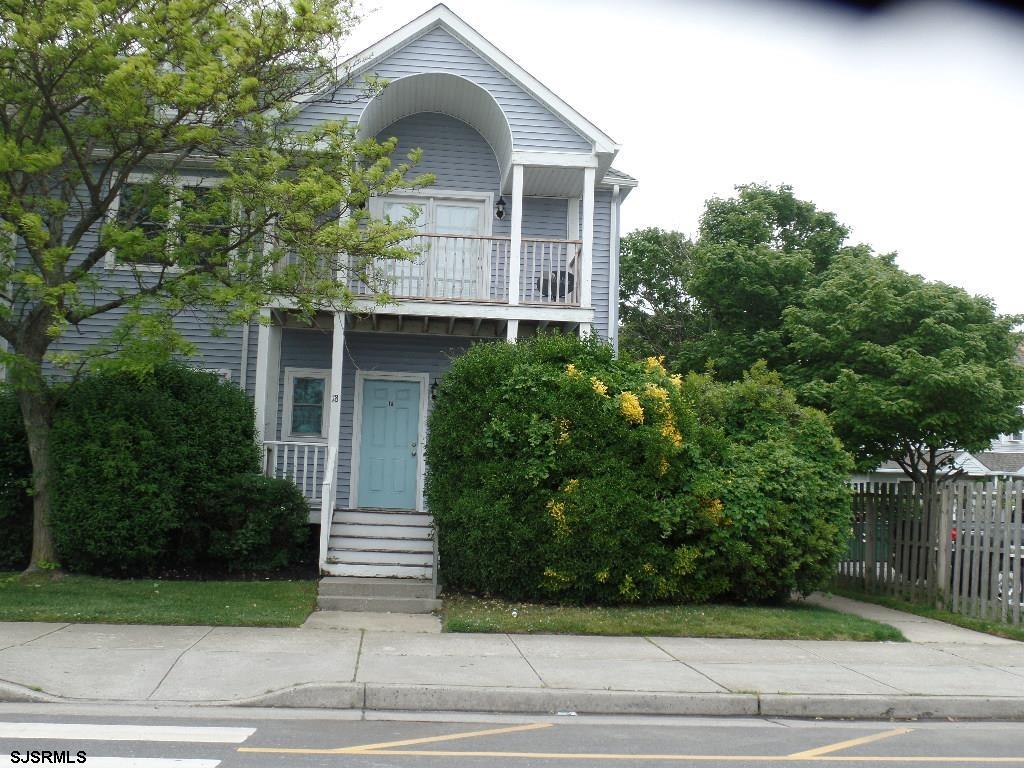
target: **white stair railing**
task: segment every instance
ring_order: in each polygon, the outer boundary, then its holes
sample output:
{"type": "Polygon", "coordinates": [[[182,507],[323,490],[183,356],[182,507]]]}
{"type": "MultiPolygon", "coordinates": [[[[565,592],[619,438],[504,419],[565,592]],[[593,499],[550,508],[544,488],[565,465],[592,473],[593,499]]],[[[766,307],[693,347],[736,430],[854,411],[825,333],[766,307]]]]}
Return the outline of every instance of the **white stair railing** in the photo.
{"type": "Polygon", "coordinates": [[[338,456],[338,446],[331,446],[328,451],[327,461],[321,491],[321,509],[319,555],[319,561],[321,569],[326,563],[328,552],[335,505],[335,495],[334,490],[338,456]]]}
{"type": "Polygon", "coordinates": [[[286,479],[294,483],[309,500],[314,501],[321,499],[321,483],[325,473],[325,464],[328,458],[327,444],[321,443],[309,443],[285,441],[264,441],[264,471],[267,476],[286,479]]]}

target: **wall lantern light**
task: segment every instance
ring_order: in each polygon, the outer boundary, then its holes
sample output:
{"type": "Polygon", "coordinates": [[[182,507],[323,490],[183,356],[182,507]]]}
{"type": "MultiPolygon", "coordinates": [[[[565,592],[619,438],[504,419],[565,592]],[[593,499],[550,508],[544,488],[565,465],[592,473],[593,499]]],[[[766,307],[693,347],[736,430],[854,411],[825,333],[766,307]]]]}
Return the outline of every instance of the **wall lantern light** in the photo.
{"type": "Polygon", "coordinates": [[[500,196],[496,204],[495,211],[495,217],[500,220],[504,218],[506,206],[506,202],[502,196],[500,196]]]}

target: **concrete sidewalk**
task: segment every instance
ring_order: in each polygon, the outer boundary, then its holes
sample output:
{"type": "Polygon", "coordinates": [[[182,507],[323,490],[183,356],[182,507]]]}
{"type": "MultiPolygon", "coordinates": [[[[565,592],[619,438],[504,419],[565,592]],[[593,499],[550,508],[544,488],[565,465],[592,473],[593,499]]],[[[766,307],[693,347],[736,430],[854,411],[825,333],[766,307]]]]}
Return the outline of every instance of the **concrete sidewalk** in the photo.
{"type": "Polygon", "coordinates": [[[453,634],[317,629],[273,629],[23,623],[0,623],[0,701],[84,701],[168,703],[530,713],[566,711],[613,714],[756,715],[842,717],[939,717],[1024,718],[1024,642],[887,643],[630,637],[453,634]]]}

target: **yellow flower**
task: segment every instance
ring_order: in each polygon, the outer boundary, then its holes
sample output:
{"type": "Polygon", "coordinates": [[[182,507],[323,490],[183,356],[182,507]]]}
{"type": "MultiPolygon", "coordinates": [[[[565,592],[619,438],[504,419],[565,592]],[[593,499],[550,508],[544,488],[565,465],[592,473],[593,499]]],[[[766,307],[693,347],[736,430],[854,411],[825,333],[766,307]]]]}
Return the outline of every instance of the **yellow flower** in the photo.
{"type": "Polygon", "coordinates": [[[559,435],[555,442],[559,445],[562,445],[569,441],[570,437],[569,429],[570,423],[568,419],[560,418],[558,419],[559,435]]]}
{"type": "Polygon", "coordinates": [[[669,440],[675,448],[680,448],[683,443],[682,437],[675,425],[670,419],[664,423],[661,428],[661,434],[669,440]]]}
{"type": "Polygon", "coordinates": [[[647,396],[655,401],[655,407],[659,413],[663,413],[667,412],[670,406],[668,393],[664,388],[652,383],[646,383],[644,392],[647,396]]]}
{"type": "Polygon", "coordinates": [[[563,490],[566,494],[570,494],[574,492],[578,487],[579,483],[578,479],[574,478],[568,481],[565,486],[563,490]]]}
{"type": "Polygon", "coordinates": [[[644,420],[644,411],[636,395],[626,390],[619,395],[619,400],[620,410],[623,415],[630,423],[637,424],[642,424],[644,420]]]}
{"type": "Polygon", "coordinates": [[[578,378],[582,375],[573,363],[568,363],[565,369],[566,375],[570,378],[578,378]]]}
{"type": "Polygon", "coordinates": [[[653,356],[646,358],[645,364],[647,372],[652,373],[660,371],[664,375],[666,372],[663,364],[664,362],[664,355],[658,356],[657,357],[653,356]]]}
{"type": "Polygon", "coordinates": [[[724,507],[720,499],[714,499],[709,502],[702,504],[704,513],[711,523],[716,524],[720,524],[722,521],[724,507]]]}
{"type": "Polygon", "coordinates": [[[678,391],[682,386],[683,380],[681,374],[673,374],[669,377],[671,385],[678,391]]]}
{"type": "Polygon", "coordinates": [[[594,391],[599,395],[604,397],[608,397],[608,388],[599,378],[591,376],[591,384],[594,391]]]}
{"type": "Polygon", "coordinates": [[[659,476],[665,475],[668,471],[670,467],[669,462],[663,457],[660,461],[658,472],[659,476]]]}
{"type": "Polygon", "coordinates": [[[595,580],[599,583],[606,583],[610,576],[609,569],[603,569],[595,574],[595,580]]]}
{"type": "Polygon", "coordinates": [[[569,575],[561,574],[552,568],[546,567],[543,572],[544,579],[546,588],[553,591],[558,591],[563,589],[571,583],[572,579],[569,575]]]}
{"type": "Polygon", "coordinates": [[[565,515],[565,504],[559,501],[549,500],[547,503],[547,509],[554,523],[556,538],[563,539],[569,536],[570,530],[565,515]]]}

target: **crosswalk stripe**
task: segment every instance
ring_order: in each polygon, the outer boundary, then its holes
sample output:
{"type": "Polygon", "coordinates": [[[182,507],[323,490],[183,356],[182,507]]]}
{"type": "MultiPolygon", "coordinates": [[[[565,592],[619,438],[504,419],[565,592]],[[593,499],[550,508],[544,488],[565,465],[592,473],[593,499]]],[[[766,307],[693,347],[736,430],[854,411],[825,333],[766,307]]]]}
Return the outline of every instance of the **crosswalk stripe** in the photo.
{"type": "Polygon", "coordinates": [[[0,722],[0,738],[70,740],[163,742],[216,743],[238,744],[243,742],[255,732],[254,728],[172,726],[140,725],[117,725],[82,723],[0,722]]]}
{"type": "MultiPolygon", "coordinates": [[[[221,760],[205,759],[174,759],[127,757],[96,757],[89,755],[83,765],[89,768],[217,768],[220,764],[221,760]]],[[[10,756],[5,754],[0,754],[0,767],[14,766],[10,756]]],[[[19,768],[25,764],[18,763],[19,768]]]]}

